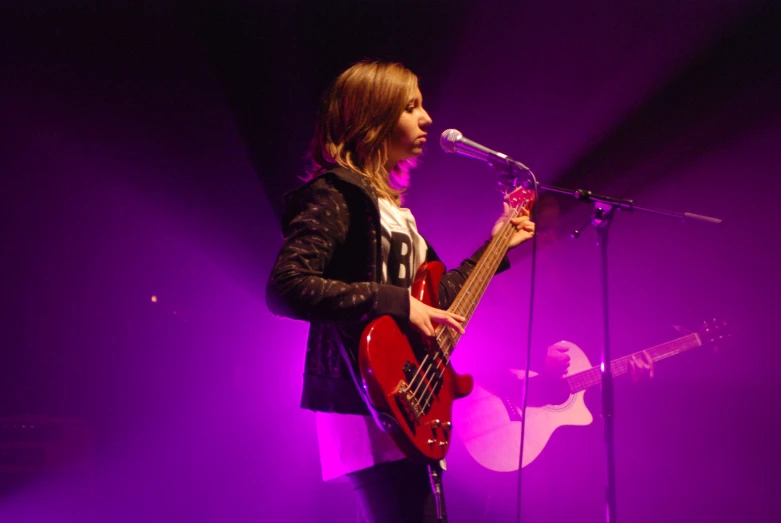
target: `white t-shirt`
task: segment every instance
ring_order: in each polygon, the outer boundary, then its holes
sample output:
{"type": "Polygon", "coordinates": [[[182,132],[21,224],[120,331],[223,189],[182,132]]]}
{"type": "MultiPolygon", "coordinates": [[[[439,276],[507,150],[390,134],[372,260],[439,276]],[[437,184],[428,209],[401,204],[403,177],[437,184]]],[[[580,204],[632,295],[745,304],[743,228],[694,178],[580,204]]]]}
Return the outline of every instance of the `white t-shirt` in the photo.
{"type": "MultiPolygon", "coordinates": [[[[371,416],[316,412],[316,424],[323,481],[341,478],[346,474],[381,463],[404,459],[404,455],[389,435],[381,430],[371,416]]],[[[418,232],[415,220],[409,209],[398,207],[388,199],[379,199],[382,237],[382,283],[410,288],[419,267],[426,259],[427,245],[418,232]]]]}

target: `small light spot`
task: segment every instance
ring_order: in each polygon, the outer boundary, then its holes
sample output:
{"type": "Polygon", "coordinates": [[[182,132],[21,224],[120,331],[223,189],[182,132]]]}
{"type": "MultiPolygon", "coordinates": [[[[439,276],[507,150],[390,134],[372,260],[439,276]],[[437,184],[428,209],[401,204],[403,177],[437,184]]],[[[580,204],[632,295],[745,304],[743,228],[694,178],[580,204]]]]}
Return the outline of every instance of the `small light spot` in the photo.
{"type": "Polygon", "coordinates": [[[152,295],[151,298],[151,302],[153,303],[157,303],[158,299],[156,295],[152,295]]]}

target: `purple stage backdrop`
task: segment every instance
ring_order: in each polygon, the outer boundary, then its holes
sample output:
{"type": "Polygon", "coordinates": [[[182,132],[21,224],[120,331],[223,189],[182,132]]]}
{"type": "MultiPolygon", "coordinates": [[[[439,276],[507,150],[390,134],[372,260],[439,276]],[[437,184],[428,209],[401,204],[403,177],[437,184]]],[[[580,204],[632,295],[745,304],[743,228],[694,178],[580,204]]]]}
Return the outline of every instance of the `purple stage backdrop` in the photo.
{"type": "MultiPolygon", "coordinates": [[[[724,218],[722,227],[637,212],[618,212],[610,232],[608,268],[612,352],[615,358],[670,340],[712,318],[726,319],[734,336],[717,351],[699,349],[658,363],[651,382],[615,381],[618,519],[633,522],[781,522],[781,459],[776,328],[781,307],[778,201],[781,158],[781,8],[772,1],[544,2],[271,2],[213,5],[207,2],[158,4],[144,9],[13,4],[0,10],[0,205],[2,314],[0,318],[0,474],[0,522],[355,522],[356,507],[346,482],[322,483],[313,413],[299,408],[306,324],[274,317],[264,306],[264,285],[280,242],[281,195],[300,181],[319,95],[338,71],[364,57],[397,59],[417,72],[435,138],[448,128],[530,165],[541,182],[632,199],[639,205],[724,218]],[[60,419],[77,419],[90,433],[58,460],[21,458],[13,434],[39,434],[27,425],[58,426],[60,419]]],[[[588,220],[592,208],[562,194],[541,201],[532,331],[532,369],[539,367],[547,344],[569,339],[597,365],[603,340],[600,250],[591,226],[576,240],[569,235],[588,220]]],[[[475,160],[444,153],[431,138],[406,198],[421,231],[451,267],[484,242],[502,207],[494,170],[475,160]]],[[[604,522],[605,453],[597,386],[585,395],[595,423],[557,429],[538,459],[523,470],[522,521],[604,522]]],[[[494,278],[454,356],[454,365],[482,383],[497,372],[526,365],[531,279],[531,243],[509,253],[513,268],[494,278]]],[[[509,523],[516,519],[517,473],[482,468],[456,435],[445,479],[451,523],[509,523]]],[[[27,447],[51,448],[31,439],[27,447]]]]}

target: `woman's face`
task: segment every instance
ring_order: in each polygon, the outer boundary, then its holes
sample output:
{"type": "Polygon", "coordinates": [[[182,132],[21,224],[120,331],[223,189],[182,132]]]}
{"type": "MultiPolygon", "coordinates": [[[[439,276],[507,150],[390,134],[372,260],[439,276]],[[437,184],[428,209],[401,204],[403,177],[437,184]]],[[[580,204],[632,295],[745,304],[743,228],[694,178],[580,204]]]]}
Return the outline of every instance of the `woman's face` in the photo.
{"type": "Polygon", "coordinates": [[[418,156],[422,154],[427,134],[425,130],[433,121],[423,107],[421,92],[417,87],[405,109],[402,113],[391,136],[388,148],[388,162],[385,167],[390,171],[398,162],[418,156]]]}

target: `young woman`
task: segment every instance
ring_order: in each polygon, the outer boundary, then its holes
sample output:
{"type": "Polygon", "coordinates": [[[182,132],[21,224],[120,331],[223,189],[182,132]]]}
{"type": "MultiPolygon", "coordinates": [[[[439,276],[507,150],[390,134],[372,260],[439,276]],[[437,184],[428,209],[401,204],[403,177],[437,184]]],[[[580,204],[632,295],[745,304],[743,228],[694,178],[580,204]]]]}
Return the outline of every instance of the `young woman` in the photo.
{"type": "MultiPolygon", "coordinates": [[[[273,313],[310,322],[301,406],[316,412],[323,479],[346,477],[356,491],[364,520],[373,523],[438,521],[427,466],[407,460],[388,434],[378,429],[355,382],[354,360],[363,328],[375,318],[388,314],[403,326],[412,326],[427,335],[434,335],[435,324],[443,324],[463,334],[463,317],[446,311],[481,256],[488,241],[469,258],[443,276],[439,288],[439,308],[431,307],[410,296],[410,287],[420,264],[439,259],[419,231],[411,211],[401,206],[410,168],[422,153],[432,119],[425,110],[416,75],[398,63],[367,61],[354,64],[337,78],[323,100],[311,148],[314,167],[305,184],[286,195],[286,211],[283,221],[284,241],[268,281],[266,302],[273,313]]],[[[534,235],[534,225],[526,214],[511,219],[515,229],[509,245],[513,248],[534,235]]],[[[493,235],[511,218],[507,204],[492,230],[493,235]]],[[[510,266],[505,258],[499,270],[510,266]]]]}

